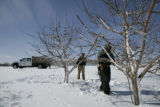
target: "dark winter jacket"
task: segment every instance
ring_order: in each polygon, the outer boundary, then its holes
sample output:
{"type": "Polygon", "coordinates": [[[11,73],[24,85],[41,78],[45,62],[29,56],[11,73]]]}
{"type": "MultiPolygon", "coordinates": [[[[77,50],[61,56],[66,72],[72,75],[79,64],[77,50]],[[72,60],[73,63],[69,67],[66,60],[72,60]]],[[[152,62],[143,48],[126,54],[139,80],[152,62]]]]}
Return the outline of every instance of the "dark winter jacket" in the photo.
{"type": "Polygon", "coordinates": [[[86,65],[86,58],[81,56],[80,56],[77,61],[77,62],[75,63],[81,65],[79,66],[86,65]],[[80,63],[81,64],[79,64],[79,63],[80,63]]]}
{"type": "MultiPolygon", "coordinates": [[[[98,55],[98,63],[100,64],[111,65],[111,62],[108,56],[105,52],[104,50],[101,50],[98,55]]],[[[114,61],[114,55],[110,52],[112,51],[108,51],[109,54],[114,61]]]]}

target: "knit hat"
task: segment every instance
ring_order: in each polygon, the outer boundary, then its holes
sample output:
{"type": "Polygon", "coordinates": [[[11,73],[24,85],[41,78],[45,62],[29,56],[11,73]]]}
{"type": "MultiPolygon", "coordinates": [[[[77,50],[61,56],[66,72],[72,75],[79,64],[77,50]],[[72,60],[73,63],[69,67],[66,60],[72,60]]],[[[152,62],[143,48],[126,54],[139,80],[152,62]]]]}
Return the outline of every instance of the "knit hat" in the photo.
{"type": "Polygon", "coordinates": [[[109,43],[108,42],[105,46],[105,49],[108,51],[110,51],[112,48],[111,44],[109,43]]]}

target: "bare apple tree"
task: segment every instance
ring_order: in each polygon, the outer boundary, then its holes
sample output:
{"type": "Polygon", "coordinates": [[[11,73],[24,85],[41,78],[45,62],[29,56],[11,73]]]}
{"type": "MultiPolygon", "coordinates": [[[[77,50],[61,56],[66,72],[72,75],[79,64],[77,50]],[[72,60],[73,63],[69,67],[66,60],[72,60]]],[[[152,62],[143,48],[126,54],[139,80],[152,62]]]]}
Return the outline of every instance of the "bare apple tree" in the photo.
{"type": "MultiPolygon", "coordinates": [[[[51,58],[53,63],[54,63],[60,67],[63,67],[65,75],[64,82],[68,82],[69,78],[69,74],[77,67],[77,65],[73,63],[76,61],[77,57],[81,55],[84,51],[87,52],[86,58],[88,58],[93,55],[94,55],[94,51],[91,51],[94,49],[94,45],[88,45],[88,43],[81,39],[83,37],[79,36],[80,28],[70,26],[69,22],[66,19],[66,23],[58,22],[48,27],[43,28],[36,36],[31,36],[33,37],[35,42],[33,43],[32,44],[32,45],[36,51],[37,52],[42,55],[51,58]],[[68,68],[70,64],[74,66],[70,69],[68,68]]],[[[96,41],[96,40],[97,39],[93,40],[96,41]]]]}
{"type": "MultiPolygon", "coordinates": [[[[114,50],[116,56],[120,59],[120,63],[119,64],[110,57],[112,63],[130,79],[132,85],[134,104],[139,106],[140,102],[139,91],[138,85],[144,76],[148,71],[152,70],[152,72],[157,72],[154,70],[159,70],[159,67],[156,66],[160,60],[160,47],[159,43],[160,37],[159,39],[160,29],[160,20],[159,22],[160,16],[160,4],[158,0],[99,0],[97,4],[101,4],[101,6],[99,6],[100,10],[94,11],[87,7],[87,1],[82,1],[84,11],[88,16],[88,17],[91,23],[97,27],[97,30],[100,26],[104,26],[102,32],[104,33],[98,34],[92,29],[88,27],[86,23],[78,16],[78,18],[80,22],[84,28],[86,32],[94,37],[97,37],[103,41],[111,43],[114,50]],[[144,68],[141,71],[140,68],[144,68]]],[[[87,39],[89,42],[94,44],[89,37],[87,39]]],[[[101,44],[101,48],[105,50],[103,46],[101,44]]],[[[108,56],[110,55],[105,51],[108,56]]]]}
{"type": "MultiPolygon", "coordinates": [[[[64,68],[65,74],[65,79],[68,71],[69,58],[71,60],[74,56],[75,55],[74,48],[74,42],[73,42],[75,38],[76,34],[76,29],[72,27],[68,24],[63,24],[59,22],[56,22],[58,23],[52,25],[48,27],[43,28],[38,34],[38,36],[33,36],[36,38],[34,38],[37,42],[37,44],[34,44],[32,45],[39,54],[46,56],[52,59],[55,64],[64,68]]],[[[66,79],[65,80],[66,82],[66,79]]]]}

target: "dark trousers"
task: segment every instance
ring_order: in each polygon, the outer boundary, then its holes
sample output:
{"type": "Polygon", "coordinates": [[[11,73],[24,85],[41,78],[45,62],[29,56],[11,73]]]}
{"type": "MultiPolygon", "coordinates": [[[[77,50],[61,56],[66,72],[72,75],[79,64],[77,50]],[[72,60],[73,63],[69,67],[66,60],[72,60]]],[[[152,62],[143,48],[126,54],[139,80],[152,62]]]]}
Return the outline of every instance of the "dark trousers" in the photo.
{"type": "Polygon", "coordinates": [[[110,66],[102,65],[101,64],[99,68],[99,72],[101,83],[100,90],[104,91],[105,94],[110,94],[110,87],[109,82],[110,84],[110,79],[111,75],[110,66]]]}

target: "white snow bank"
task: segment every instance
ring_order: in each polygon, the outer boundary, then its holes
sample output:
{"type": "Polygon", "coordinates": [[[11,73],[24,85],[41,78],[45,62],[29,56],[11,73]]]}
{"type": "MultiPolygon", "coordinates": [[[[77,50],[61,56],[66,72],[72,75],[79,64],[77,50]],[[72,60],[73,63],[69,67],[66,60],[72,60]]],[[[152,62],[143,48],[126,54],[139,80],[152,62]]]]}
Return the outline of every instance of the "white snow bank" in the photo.
{"type": "MultiPolygon", "coordinates": [[[[63,69],[61,68],[44,69],[30,68],[18,69],[14,69],[10,67],[0,67],[0,107],[135,107],[131,102],[131,93],[128,88],[127,78],[122,74],[124,73],[119,72],[116,68],[112,67],[112,76],[110,84],[112,93],[115,94],[109,96],[104,94],[104,93],[99,91],[100,82],[99,77],[97,74],[97,66],[86,66],[86,81],[81,80],[77,80],[77,68],[70,74],[69,84],[63,83],[64,75],[63,69]]],[[[143,106],[146,107],[156,107],[160,106],[160,86],[157,84],[160,84],[160,81],[157,81],[158,77],[154,76],[155,75],[148,74],[142,82],[141,84],[142,88],[142,98],[144,103],[143,106]]]]}

